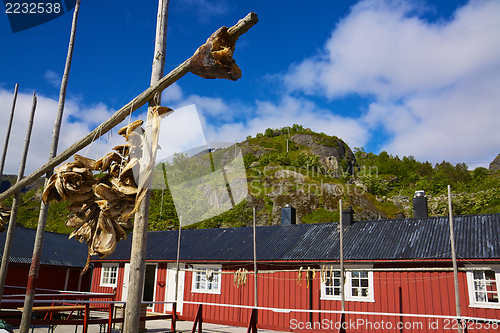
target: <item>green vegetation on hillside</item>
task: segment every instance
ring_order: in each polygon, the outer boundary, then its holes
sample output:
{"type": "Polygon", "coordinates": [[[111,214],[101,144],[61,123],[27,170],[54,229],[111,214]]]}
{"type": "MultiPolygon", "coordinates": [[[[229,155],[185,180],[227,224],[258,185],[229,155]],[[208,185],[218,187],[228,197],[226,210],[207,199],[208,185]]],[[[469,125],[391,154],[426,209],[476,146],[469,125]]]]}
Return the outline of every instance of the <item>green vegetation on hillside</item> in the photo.
{"type": "MultiPolygon", "coordinates": [[[[269,128],[253,137],[249,136],[240,146],[243,152],[249,193],[252,203],[243,201],[230,210],[190,226],[187,228],[210,228],[247,226],[252,224],[252,207],[257,206],[257,218],[260,224],[276,223],[278,211],[284,200],[302,200],[302,204],[290,202],[294,205],[302,205],[301,218],[302,223],[318,223],[339,221],[338,199],[342,197],[345,207],[352,206],[359,216],[366,219],[382,216],[393,218],[403,214],[407,217],[411,216],[411,199],[416,190],[424,190],[433,201],[429,205],[434,214],[445,214],[447,208],[444,199],[447,192],[446,186],[450,184],[455,195],[453,199],[454,214],[500,213],[500,174],[480,167],[470,171],[465,163],[452,164],[445,161],[434,164],[418,161],[412,156],[397,157],[384,151],[379,154],[365,152],[363,148],[355,148],[353,152],[356,162],[354,169],[347,169],[351,162],[346,157],[337,161],[339,170],[335,173],[328,170],[318,156],[308,147],[300,145],[290,139],[295,134],[305,134],[310,136],[315,144],[337,148],[342,145],[349,149],[342,139],[322,133],[316,133],[299,125],[275,129],[269,128]],[[340,194],[332,196],[323,190],[325,185],[340,189],[340,194]],[[283,172],[293,172],[294,177],[302,177],[301,181],[283,176],[283,172]],[[405,199],[406,207],[401,204],[405,199]],[[278,170],[284,170],[278,175],[278,170]]],[[[210,153],[189,157],[178,153],[170,163],[158,164],[156,176],[153,181],[155,188],[161,188],[160,183],[166,184],[165,190],[155,189],[150,203],[149,230],[166,230],[179,228],[179,220],[169,188],[165,181],[166,174],[179,184],[209,174],[234,157],[235,151],[234,146],[210,153]]],[[[18,211],[18,222],[27,227],[37,227],[42,188],[35,188],[21,195],[21,204],[18,211]]],[[[69,213],[66,209],[67,202],[49,204],[47,230],[68,234],[73,231],[64,225],[69,213]]],[[[9,198],[3,203],[10,205],[13,199],[9,198]]]]}

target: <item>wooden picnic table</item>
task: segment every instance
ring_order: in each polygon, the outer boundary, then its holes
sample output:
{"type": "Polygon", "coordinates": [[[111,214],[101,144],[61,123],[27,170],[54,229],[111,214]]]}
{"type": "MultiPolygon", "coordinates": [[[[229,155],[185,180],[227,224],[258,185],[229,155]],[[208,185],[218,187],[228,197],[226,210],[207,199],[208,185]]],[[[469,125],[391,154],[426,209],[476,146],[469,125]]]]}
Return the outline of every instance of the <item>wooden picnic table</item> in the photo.
{"type": "MultiPolygon", "coordinates": [[[[79,317],[75,320],[71,320],[69,319],[71,315],[74,311],[84,311],[83,322],[81,323],[83,326],[83,332],[87,332],[90,316],[90,310],[104,309],[108,309],[110,306],[90,306],[89,304],[83,305],[57,305],[53,304],[49,306],[34,306],[32,309],[33,312],[47,313],[44,318],[45,321],[50,312],[49,320],[53,322],[53,313],[65,312],[70,311],[69,316],[65,320],[69,320],[75,323],[75,331],[76,333],[76,328],[80,322],[79,317]]],[[[55,325],[49,324],[49,332],[53,332],[55,325]]],[[[105,324],[108,321],[104,321],[99,323],[101,325],[105,324]]],[[[61,320],[55,320],[60,324],[61,324],[61,320]]],[[[18,310],[23,310],[23,307],[19,307],[18,310]]]]}
{"type": "MultiPolygon", "coordinates": [[[[49,306],[34,306],[32,309],[37,312],[57,312],[70,311],[85,310],[86,305],[53,305],[49,306]]],[[[104,307],[89,306],[89,309],[103,309],[104,307]]],[[[21,307],[16,308],[21,311],[25,308],[21,307]]]]}

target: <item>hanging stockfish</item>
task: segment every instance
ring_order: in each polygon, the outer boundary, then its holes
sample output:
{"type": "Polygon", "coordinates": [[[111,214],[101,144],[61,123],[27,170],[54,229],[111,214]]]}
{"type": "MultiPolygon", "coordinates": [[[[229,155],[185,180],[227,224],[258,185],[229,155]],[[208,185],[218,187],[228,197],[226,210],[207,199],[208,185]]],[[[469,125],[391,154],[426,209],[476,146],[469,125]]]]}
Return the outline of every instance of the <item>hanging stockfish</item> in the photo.
{"type": "Polygon", "coordinates": [[[239,268],[234,274],[234,283],[237,288],[241,285],[246,287],[248,270],[244,268],[239,268]]]}
{"type": "Polygon", "coordinates": [[[327,271],[327,267],[326,265],[322,265],[322,267],[320,271],[321,283],[324,284],[327,282],[327,275],[326,277],[327,271]]]}
{"type": "Polygon", "coordinates": [[[297,284],[298,282],[301,287],[301,276],[303,268],[304,267],[300,267],[298,273],[298,279],[297,284]]]}
{"type": "Polygon", "coordinates": [[[74,155],[75,161],[65,163],[56,169],[42,195],[42,199],[46,204],[55,201],[69,201],[67,208],[71,213],[66,222],[66,226],[75,229],[70,235],[81,242],[86,242],[89,248],[87,263],[83,272],[88,268],[91,255],[98,255],[101,259],[107,257],[115,250],[117,241],[127,238],[126,230],[133,230],[133,225],[129,217],[138,209],[148,185],[149,174],[143,175],[139,169],[141,164],[148,165],[154,164],[159,133],[160,116],[173,110],[165,107],[154,107],[157,117],[153,120],[151,137],[147,137],[142,127],[142,120],[138,120],[121,129],[117,132],[125,137],[128,143],[114,147],[112,151],[96,161],[79,155],[74,155]],[[134,175],[139,175],[137,184],[134,175]],[[147,140],[151,147],[144,144],[147,140]],[[94,176],[93,172],[100,172],[94,176]]]}
{"type": "Polygon", "coordinates": [[[5,231],[6,230],[5,225],[9,222],[11,210],[11,208],[1,203],[0,204],[0,233],[5,231]]]}
{"type": "Polygon", "coordinates": [[[236,65],[235,61],[232,57],[235,49],[236,40],[230,39],[227,27],[221,27],[209,37],[204,45],[200,46],[191,59],[190,62],[189,68],[192,73],[206,79],[216,79],[214,78],[225,79],[235,81],[241,78],[241,69],[236,65]]]}

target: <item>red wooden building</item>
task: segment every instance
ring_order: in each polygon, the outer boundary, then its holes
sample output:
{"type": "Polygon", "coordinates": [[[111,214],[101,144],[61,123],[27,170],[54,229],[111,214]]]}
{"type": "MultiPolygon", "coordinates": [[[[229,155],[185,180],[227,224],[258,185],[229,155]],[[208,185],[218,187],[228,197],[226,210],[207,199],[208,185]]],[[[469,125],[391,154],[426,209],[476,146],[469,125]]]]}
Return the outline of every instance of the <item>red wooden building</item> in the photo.
{"type": "MultiPolygon", "coordinates": [[[[346,314],[346,332],[451,332],[456,325],[455,319],[428,317],[424,315],[456,316],[448,217],[423,217],[418,218],[348,222],[344,233],[345,283],[345,311],[385,313],[380,315],[366,314],[346,314]]],[[[339,223],[325,223],[258,227],[256,232],[258,268],[258,306],[274,310],[259,310],[257,327],[285,331],[338,331],[339,313],[322,313],[318,310],[341,310],[339,263],[339,223]]],[[[182,269],[179,276],[179,300],[177,308],[183,319],[194,320],[199,302],[253,307],[254,303],[254,273],[248,273],[246,284],[239,284],[234,273],[240,269],[253,270],[253,228],[229,228],[225,229],[191,230],[182,231],[180,260],[182,269]]],[[[454,216],[454,229],[459,270],[458,275],[462,317],[500,319],[500,308],[498,286],[500,279],[500,214],[454,216]]],[[[175,292],[175,265],[178,231],[148,232],[147,241],[147,261],[144,300],[158,302],[173,301],[175,292]]],[[[95,267],[92,283],[92,292],[109,292],[116,288],[118,300],[126,300],[131,241],[130,236],[127,241],[120,242],[114,254],[103,260],[93,259],[95,267]]],[[[247,326],[252,311],[248,308],[204,305],[203,321],[238,326],[247,326]]],[[[498,324],[482,321],[471,321],[467,324],[476,332],[498,332],[498,324]]],[[[169,307],[163,304],[151,304],[149,311],[163,313],[169,307]]]]}
{"type": "MultiPolygon", "coordinates": [[[[86,245],[72,239],[68,239],[68,235],[50,232],[46,232],[44,238],[44,243],[40,262],[40,266],[36,289],[64,290],[79,291],[89,291],[92,272],[90,270],[82,276],[80,274],[86,263],[88,250],[86,245]]],[[[36,233],[36,229],[31,229],[20,226],[16,226],[12,243],[4,292],[6,294],[17,294],[25,292],[17,288],[9,288],[6,286],[11,286],[23,288],[27,286],[28,275],[32,259],[34,242],[36,233]]],[[[4,249],[6,233],[0,233],[0,257],[2,257],[4,249]]],[[[2,303],[2,308],[9,307],[8,303],[2,303]]]]}

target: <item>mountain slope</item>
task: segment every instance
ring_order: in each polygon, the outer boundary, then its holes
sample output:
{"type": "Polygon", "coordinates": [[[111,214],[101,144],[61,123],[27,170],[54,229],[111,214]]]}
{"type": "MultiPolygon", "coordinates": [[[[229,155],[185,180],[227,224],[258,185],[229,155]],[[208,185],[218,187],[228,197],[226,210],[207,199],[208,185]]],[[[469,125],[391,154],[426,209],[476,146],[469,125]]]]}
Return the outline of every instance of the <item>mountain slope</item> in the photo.
{"type": "MultiPolygon", "coordinates": [[[[469,172],[465,164],[452,165],[444,161],[434,166],[428,162],[418,162],[412,156],[400,158],[381,151],[379,155],[364,152],[362,148],[352,150],[342,139],[322,133],[316,133],[299,125],[278,129],[269,129],[238,144],[243,156],[248,186],[248,194],[245,200],[228,211],[188,227],[193,228],[210,228],[247,226],[252,224],[254,206],[258,225],[279,224],[281,219],[281,208],[290,203],[297,211],[297,223],[312,223],[333,222],[339,220],[339,199],[342,199],[344,208],[352,206],[355,220],[365,220],[381,218],[412,217],[412,197],[415,190],[424,190],[428,194],[430,215],[447,215],[446,184],[452,184],[454,214],[467,214],[500,212],[500,186],[499,174],[481,167],[469,172]]],[[[239,152],[233,147],[190,157],[179,155],[166,167],[174,171],[174,176],[187,175],[193,178],[199,177],[230,163],[239,152]]],[[[155,190],[151,200],[149,230],[162,230],[178,228],[179,221],[168,185],[165,190],[155,190]]],[[[29,227],[36,227],[41,189],[39,185],[22,195],[17,222],[29,227]]],[[[69,233],[73,230],[65,227],[64,223],[69,212],[65,209],[66,203],[50,204],[47,230],[69,233]]],[[[213,189],[205,188],[206,204],[217,205],[229,204],[229,198],[218,197],[213,189]]],[[[5,200],[8,205],[12,200],[5,200]]]]}

